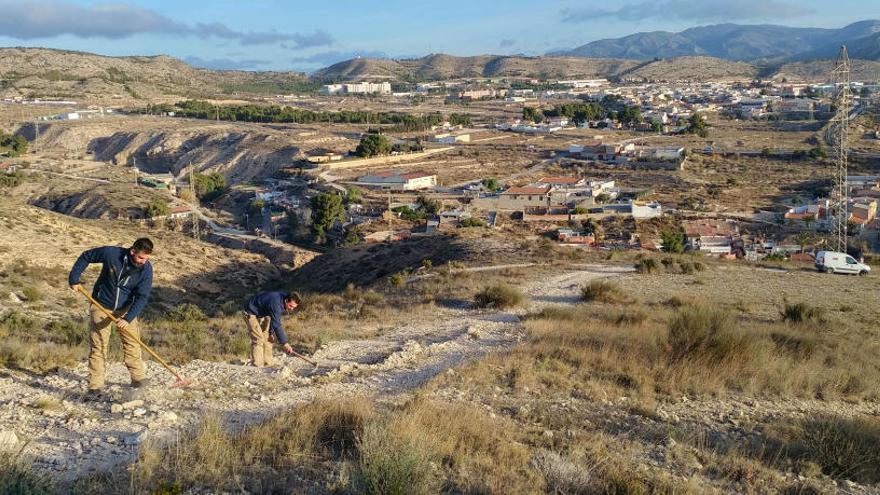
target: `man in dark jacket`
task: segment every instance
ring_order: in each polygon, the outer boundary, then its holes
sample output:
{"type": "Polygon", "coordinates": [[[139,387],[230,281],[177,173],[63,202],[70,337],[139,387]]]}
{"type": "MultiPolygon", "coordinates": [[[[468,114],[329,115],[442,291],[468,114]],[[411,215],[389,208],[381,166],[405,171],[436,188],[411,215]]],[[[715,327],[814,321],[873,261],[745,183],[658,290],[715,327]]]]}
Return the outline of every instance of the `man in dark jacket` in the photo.
{"type": "MultiPolygon", "coordinates": [[[[98,247],[83,252],[76,261],[69,275],[69,284],[72,290],[77,291],[81,288],[80,277],[89,264],[102,263],[102,269],[91,294],[94,299],[117,317],[123,349],[125,363],[130,373],[132,387],[139,388],[145,385],[145,368],[141,356],[141,347],[130,335],[140,338],[137,318],[147,304],[152,285],[152,267],[148,260],[153,250],[153,244],[148,238],[140,238],[128,249],[111,246],[98,247]]],[[[103,387],[105,379],[105,363],[108,352],[112,321],[95,306],[91,304],[90,312],[89,395],[98,395],[103,387]]]]}
{"type": "Polygon", "coordinates": [[[258,367],[272,366],[272,343],[276,342],[282,345],[283,351],[289,355],[293,352],[281,323],[282,312],[294,310],[301,302],[301,297],[296,292],[288,293],[273,291],[266,291],[253,296],[245,305],[243,315],[248,328],[251,339],[251,365],[258,367]]]}

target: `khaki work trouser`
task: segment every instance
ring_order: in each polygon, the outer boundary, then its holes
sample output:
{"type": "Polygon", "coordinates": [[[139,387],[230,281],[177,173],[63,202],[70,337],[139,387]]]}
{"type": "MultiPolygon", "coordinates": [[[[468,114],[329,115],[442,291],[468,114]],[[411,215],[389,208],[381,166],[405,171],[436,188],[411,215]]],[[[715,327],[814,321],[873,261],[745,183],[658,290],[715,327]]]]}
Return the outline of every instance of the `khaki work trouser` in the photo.
{"type": "MultiPolygon", "coordinates": [[[[90,305],[90,342],[89,365],[89,389],[99,389],[103,387],[105,382],[105,364],[109,350],[109,343],[112,321],[94,305],[90,305]]],[[[145,367],[141,355],[141,347],[136,341],[128,336],[126,332],[119,331],[124,355],[124,362],[129,371],[132,382],[142,381],[145,377],[145,367]]],[[[137,318],[128,325],[127,330],[136,337],[140,338],[137,318]]],[[[118,318],[124,316],[126,309],[112,313],[118,318]]]]}
{"type": "Polygon", "coordinates": [[[249,331],[251,342],[251,365],[258,367],[269,366],[273,366],[272,349],[272,343],[269,342],[271,317],[267,317],[259,318],[247,312],[242,313],[249,331]]]}

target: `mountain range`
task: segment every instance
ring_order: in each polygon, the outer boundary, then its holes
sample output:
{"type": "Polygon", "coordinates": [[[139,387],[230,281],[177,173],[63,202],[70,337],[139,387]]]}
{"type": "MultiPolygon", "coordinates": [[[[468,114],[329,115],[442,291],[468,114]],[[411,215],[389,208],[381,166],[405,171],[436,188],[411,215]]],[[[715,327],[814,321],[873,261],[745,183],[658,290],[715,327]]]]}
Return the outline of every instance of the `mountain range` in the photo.
{"type": "Polygon", "coordinates": [[[554,51],[547,55],[645,60],[686,56],[708,56],[730,60],[757,63],[776,63],[812,59],[824,59],[836,57],[842,44],[846,44],[851,58],[871,60],[880,60],[880,20],[863,20],[838,29],[789,27],[774,25],[755,25],[721,24],[690,28],[678,33],[663,31],[637,33],[619,38],[594,41],[569,50],[554,51]]]}

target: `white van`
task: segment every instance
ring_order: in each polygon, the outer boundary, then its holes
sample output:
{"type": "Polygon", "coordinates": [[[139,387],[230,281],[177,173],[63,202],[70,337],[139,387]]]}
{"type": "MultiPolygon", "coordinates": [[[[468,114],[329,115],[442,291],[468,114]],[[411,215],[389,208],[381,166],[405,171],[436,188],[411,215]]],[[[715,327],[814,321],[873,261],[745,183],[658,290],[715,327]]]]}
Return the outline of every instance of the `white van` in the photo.
{"type": "Polygon", "coordinates": [[[819,271],[827,273],[839,273],[864,275],[868,275],[871,269],[868,265],[861,263],[853,258],[853,257],[841,252],[825,251],[819,251],[816,256],[815,265],[819,271]]]}

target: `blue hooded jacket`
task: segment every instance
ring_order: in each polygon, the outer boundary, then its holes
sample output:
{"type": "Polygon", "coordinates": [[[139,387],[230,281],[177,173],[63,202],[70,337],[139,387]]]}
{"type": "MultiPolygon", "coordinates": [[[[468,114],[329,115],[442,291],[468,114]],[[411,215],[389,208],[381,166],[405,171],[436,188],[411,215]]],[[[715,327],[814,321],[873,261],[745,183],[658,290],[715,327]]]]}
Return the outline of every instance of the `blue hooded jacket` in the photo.
{"type": "Polygon", "coordinates": [[[259,318],[270,317],[271,330],[274,334],[277,342],[282,345],[286,344],[288,340],[281,323],[281,317],[285,310],[284,303],[285,293],[276,291],[267,291],[255,295],[247,302],[244,308],[246,312],[259,318]]]}
{"type": "Polygon", "coordinates": [[[131,260],[129,254],[130,249],[111,246],[105,246],[88,250],[82,253],[76,261],[69,275],[69,285],[75,285],[80,283],[80,277],[88,265],[94,263],[103,263],[101,272],[94,286],[92,297],[107,309],[115,311],[121,308],[129,307],[123,319],[130,323],[137,318],[147,303],[152,285],[152,266],[148,261],[141,267],[136,266],[131,260]]]}

